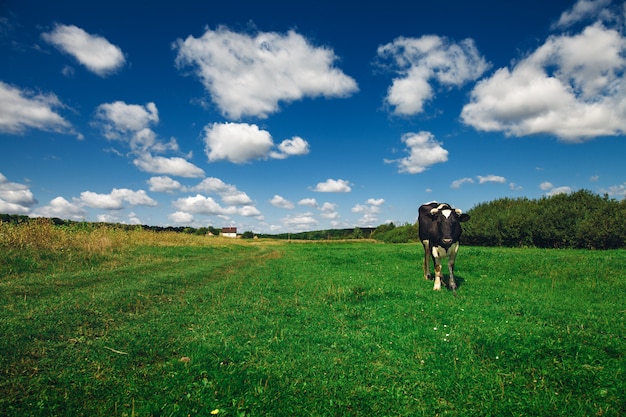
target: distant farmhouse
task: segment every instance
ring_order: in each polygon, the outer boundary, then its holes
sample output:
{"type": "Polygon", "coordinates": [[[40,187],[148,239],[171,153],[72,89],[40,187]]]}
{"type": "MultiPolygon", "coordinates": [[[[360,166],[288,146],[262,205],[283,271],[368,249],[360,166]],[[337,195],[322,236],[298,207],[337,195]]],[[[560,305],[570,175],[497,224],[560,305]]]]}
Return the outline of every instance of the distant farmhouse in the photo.
{"type": "Polygon", "coordinates": [[[223,227],[220,235],[224,237],[237,238],[237,228],[235,227],[223,227]]]}

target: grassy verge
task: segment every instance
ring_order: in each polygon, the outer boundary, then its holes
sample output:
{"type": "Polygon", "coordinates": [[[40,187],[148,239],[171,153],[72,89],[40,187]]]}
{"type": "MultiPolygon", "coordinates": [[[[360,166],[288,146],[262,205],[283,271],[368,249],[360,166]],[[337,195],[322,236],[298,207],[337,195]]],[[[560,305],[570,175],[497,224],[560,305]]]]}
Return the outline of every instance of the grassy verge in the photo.
{"type": "Polygon", "coordinates": [[[419,278],[420,246],[359,243],[277,244],[270,242],[230,242],[192,239],[189,243],[124,238],[102,250],[89,252],[77,247],[61,255],[42,248],[24,248],[21,260],[0,256],[0,415],[134,416],[242,415],[453,415],[457,416],[542,415],[548,416],[625,415],[626,330],[623,288],[626,252],[551,251],[527,249],[492,249],[463,247],[456,266],[460,284],[457,298],[447,291],[432,292],[432,283],[419,278]]]}

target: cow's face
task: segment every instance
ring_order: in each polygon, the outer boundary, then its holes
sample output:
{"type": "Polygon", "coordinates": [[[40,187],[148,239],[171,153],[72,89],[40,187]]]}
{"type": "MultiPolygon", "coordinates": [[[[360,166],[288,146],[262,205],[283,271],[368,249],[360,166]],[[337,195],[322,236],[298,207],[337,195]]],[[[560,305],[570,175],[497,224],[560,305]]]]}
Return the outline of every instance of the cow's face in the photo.
{"type": "Polygon", "coordinates": [[[437,224],[438,234],[441,240],[439,243],[446,248],[449,248],[453,243],[458,241],[462,231],[460,223],[470,220],[470,216],[457,209],[445,209],[433,209],[430,214],[435,223],[437,224]]]}

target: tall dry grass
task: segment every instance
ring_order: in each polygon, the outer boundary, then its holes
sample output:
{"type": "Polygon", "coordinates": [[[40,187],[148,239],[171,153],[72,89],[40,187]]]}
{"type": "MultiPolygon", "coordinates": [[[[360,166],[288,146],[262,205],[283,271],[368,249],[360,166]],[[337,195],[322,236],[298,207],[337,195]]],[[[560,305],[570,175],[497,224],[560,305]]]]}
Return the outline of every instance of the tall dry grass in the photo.
{"type": "Polygon", "coordinates": [[[46,251],[59,252],[69,250],[83,251],[89,254],[102,254],[136,245],[161,246],[177,246],[181,245],[190,246],[220,245],[238,243],[245,243],[240,239],[236,239],[217,237],[209,237],[173,232],[160,232],[145,230],[140,227],[130,230],[108,224],[78,223],[67,225],[56,225],[49,219],[39,218],[16,224],[0,221],[0,249],[18,251],[46,251]]]}

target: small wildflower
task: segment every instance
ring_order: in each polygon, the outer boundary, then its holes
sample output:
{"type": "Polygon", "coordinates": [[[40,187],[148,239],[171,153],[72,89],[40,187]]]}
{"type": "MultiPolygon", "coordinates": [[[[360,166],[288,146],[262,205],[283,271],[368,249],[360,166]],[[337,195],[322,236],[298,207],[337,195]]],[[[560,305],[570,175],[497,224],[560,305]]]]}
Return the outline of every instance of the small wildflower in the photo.
{"type": "Polygon", "coordinates": [[[434,327],[433,330],[436,331],[437,331],[437,327],[434,327]]]}
{"type": "Polygon", "coordinates": [[[219,411],[219,409],[215,409],[210,412],[211,415],[215,415],[219,414],[220,409],[219,411]]]}

